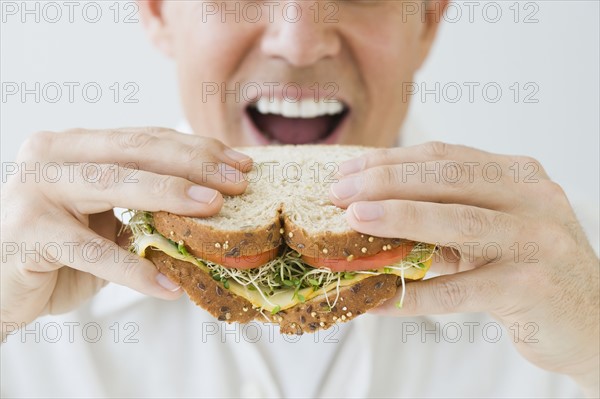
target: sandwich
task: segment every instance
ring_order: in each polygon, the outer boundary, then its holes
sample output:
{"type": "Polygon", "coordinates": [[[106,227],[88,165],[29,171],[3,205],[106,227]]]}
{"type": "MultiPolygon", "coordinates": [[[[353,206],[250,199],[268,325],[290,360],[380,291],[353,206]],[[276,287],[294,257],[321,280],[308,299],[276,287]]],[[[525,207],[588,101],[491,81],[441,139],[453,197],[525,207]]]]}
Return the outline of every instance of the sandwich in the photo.
{"type": "Polygon", "coordinates": [[[346,210],[336,206],[328,199],[329,187],[336,179],[337,166],[342,162],[370,151],[369,147],[318,145],[286,145],[236,148],[254,158],[252,170],[244,175],[249,183],[245,192],[236,196],[225,196],[222,209],[214,216],[203,218],[188,217],[164,212],[133,211],[129,226],[132,232],[132,251],[151,260],[161,272],[184,289],[191,300],[220,321],[246,323],[255,320],[277,323],[282,333],[297,334],[326,329],[337,323],[349,321],[393,297],[400,288],[404,294],[405,280],[422,280],[429,267],[435,249],[434,245],[401,239],[371,236],[352,230],[345,219],[346,210]]]}

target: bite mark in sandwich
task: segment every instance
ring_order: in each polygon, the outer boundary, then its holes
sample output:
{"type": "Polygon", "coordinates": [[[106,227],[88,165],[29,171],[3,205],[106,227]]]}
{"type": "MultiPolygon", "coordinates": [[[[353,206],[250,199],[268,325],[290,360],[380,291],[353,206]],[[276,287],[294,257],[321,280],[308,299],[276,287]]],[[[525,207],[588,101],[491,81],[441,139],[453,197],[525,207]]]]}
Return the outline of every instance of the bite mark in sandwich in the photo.
{"type": "Polygon", "coordinates": [[[239,148],[254,159],[255,165],[247,177],[249,184],[245,194],[225,198],[223,207],[217,215],[207,218],[191,218],[168,213],[135,211],[130,223],[134,238],[131,250],[152,260],[161,272],[182,286],[191,299],[218,319],[230,322],[248,322],[259,317],[279,324],[281,332],[299,334],[327,328],[336,323],[348,321],[394,296],[399,286],[404,290],[404,279],[416,280],[423,278],[431,262],[435,246],[401,239],[368,236],[352,230],[345,220],[344,210],[333,205],[328,199],[328,187],[334,181],[335,165],[368,151],[366,147],[304,145],[239,148]]]}

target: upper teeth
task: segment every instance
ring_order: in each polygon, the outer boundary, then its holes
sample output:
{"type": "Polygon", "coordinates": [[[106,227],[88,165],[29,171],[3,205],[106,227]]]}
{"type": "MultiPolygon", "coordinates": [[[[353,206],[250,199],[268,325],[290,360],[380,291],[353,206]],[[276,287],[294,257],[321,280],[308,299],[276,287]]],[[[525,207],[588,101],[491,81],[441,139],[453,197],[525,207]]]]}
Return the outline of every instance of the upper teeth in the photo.
{"type": "Polygon", "coordinates": [[[332,115],[340,113],[344,110],[344,106],[342,102],[332,99],[323,99],[319,101],[315,101],[312,99],[305,99],[293,102],[274,98],[269,99],[262,96],[254,105],[260,114],[273,114],[280,115],[291,118],[313,118],[325,115],[332,115]]]}

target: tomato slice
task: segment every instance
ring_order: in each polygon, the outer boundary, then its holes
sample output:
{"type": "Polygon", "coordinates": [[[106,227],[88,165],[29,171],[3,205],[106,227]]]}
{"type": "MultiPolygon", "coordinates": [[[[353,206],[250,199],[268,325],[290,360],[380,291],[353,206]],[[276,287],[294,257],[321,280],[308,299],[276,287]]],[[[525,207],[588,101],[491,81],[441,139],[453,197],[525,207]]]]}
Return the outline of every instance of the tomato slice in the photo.
{"type": "Polygon", "coordinates": [[[350,261],[345,258],[327,258],[323,257],[313,258],[302,254],[302,259],[308,264],[317,268],[328,268],[335,272],[344,271],[349,271],[370,270],[377,269],[395,264],[405,258],[412,250],[414,244],[403,244],[397,248],[371,256],[356,258],[350,261]]]}
{"type": "Polygon", "coordinates": [[[228,268],[241,269],[250,269],[259,267],[267,263],[276,257],[278,253],[278,248],[275,248],[257,255],[233,257],[228,257],[217,254],[206,254],[203,258],[207,260],[218,264],[228,268]]]}

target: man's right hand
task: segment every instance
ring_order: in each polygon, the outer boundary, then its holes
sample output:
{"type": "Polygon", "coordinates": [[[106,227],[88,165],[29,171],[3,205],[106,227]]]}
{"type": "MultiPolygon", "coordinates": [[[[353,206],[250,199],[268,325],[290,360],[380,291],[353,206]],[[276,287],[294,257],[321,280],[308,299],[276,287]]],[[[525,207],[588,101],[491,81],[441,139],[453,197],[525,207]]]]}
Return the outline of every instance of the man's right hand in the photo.
{"type": "Polygon", "coordinates": [[[188,216],[209,216],[219,212],[223,202],[221,193],[231,195],[240,194],[246,189],[247,183],[241,173],[249,170],[253,164],[251,158],[234,151],[217,140],[179,133],[172,130],[157,128],[139,128],[105,131],[73,130],[62,133],[36,133],[23,144],[17,157],[16,172],[3,186],[1,223],[2,233],[1,306],[2,340],[7,325],[20,327],[42,315],[64,313],[77,307],[110,281],[132,288],[142,293],[164,299],[177,299],[183,291],[156,270],[152,263],[127,251],[128,237],[118,237],[121,224],[112,211],[116,207],[154,211],[162,210],[188,216]]]}

